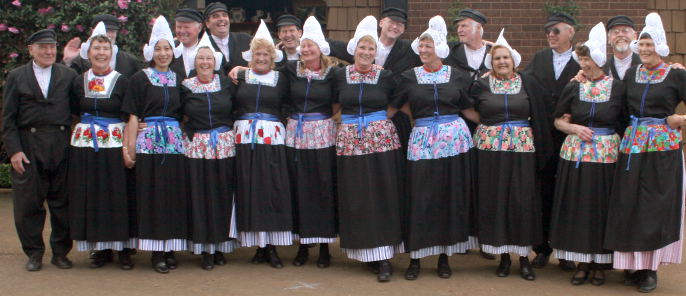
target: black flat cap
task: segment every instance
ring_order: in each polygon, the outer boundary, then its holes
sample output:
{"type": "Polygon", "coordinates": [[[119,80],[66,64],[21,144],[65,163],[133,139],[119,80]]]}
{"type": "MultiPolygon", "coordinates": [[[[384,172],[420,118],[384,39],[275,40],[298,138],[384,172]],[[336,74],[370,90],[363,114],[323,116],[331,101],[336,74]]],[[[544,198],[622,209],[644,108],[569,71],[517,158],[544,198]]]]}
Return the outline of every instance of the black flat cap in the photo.
{"type": "Polygon", "coordinates": [[[633,28],[634,30],[636,29],[635,24],[631,18],[627,16],[623,15],[619,15],[611,18],[607,21],[607,25],[606,29],[609,31],[612,27],[620,25],[628,26],[633,28]]]}
{"type": "Polygon", "coordinates": [[[109,14],[101,14],[93,17],[91,23],[91,28],[93,28],[100,22],[104,22],[105,25],[107,30],[118,30],[121,28],[121,24],[118,18],[113,15],[109,14]]]}
{"type": "Polygon", "coordinates": [[[210,16],[213,13],[219,11],[223,11],[228,13],[229,11],[227,7],[224,3],[218,2],[213,2],[206,6],[205,10],[204,11],[204,19],[207,20],[210,16]]]}
{"type": "Polygon", "coordinates": [[[487,23],[487,17],[482,13],[476,10],[472,9],[465,9],[461,11],[460,11],[458,15],[454,20],[453,23],[455,23],[463,20],[469,18],[483,25],[487,23]]]}
{"type": "Polygon", "coordinates": [[[27,44],[48,43],[57,43],[56,38],[56,34],[54,30],[50,29],[43,29],[34,33],[27,38],[27,44]]]}
{"type": "Polygon", "coordinates": [[[181,22],[195,22],[202,23],[203,21],[203,16],[200,12],[195,9],[189,8],[180,8],[182,9],[178,9],[176,13],[175,20],[181,22]]]}
{"type": "Polygon", "coordinates": [[[388,17],[395,21],[406,23],[407,21],[407,15],[406,11],[400,8],[392,7],[387,7],[389,8],[385,8],[382,12],[381,17],[382,18],[388,17]]]}
{"type": "Polygon", "coordinates": [[[300,29],[302,29],[302,21],[297,17],[293,15],[289,14],[283,14],[276,19],[276,23],[275,27],[278,28],[282,26],[294,25],[300,29]]]}
{"type": "Polygon", "coordinates": [[[544,28],[547,28],[561,22],[566,23],[572,26],[576,26],[576,22],[574,18],[570,15],[566,13],[562,12],[559,12],[552,15],[548,18],[547,22],[544,26],[544,28]]]}

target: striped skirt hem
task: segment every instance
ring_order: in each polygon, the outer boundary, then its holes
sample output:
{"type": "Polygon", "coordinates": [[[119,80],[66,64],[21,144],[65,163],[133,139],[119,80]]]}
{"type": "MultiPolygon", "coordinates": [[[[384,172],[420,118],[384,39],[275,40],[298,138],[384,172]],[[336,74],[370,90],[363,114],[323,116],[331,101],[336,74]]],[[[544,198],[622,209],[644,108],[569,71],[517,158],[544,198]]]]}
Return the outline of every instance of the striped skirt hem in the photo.
{"type": "Polygon", "coordinates": [[[394,246],[383,246],[374,248],[360,249],[351,249],[341,248],[341,250],[348,258],[359,261],[364,262],[368,262],[384,260],[392,259],[396,253],[404,253],[405,251],[404,243],[401,243],[394,246]]]}
{"type": "Polygon", "coordinates": [[[134,249],[138,246],[138,238],[131,238],[126,241],[114,241],[100,242],[80,241],[76,241],[77,249],[79,251],[93,251],[110,250],[121,251],[125,248],[134,249]]]}
{"type": "Polygon", "coordinates": [[[293,234],[293,238],[294,240],[298,240],[300,244],[306,244],[327,243],[335,243],[337,239],[336,237],[329,238],[325,237],[301,237],[297,234],[293,234]]]}
{"type": "Polygon", "coordinates": [[[532,246],[523,246],[511,245],[495,246],[483,244],[481,246],[482,251],[486,253],[498,255],[499,254],[510,253],[514,253],[520,256],[527,256],[532,250],[532,246]]]}
{"type": "Polygon", "coordinates": [[[451,245],[435,246],[423,248],[415,251],[410,251],[410,257],[413,259],[419,259],[425,257],[436,255],[443,254],[450,256],[456,253],[461,254],[466,253],[467,250],[477,248],[479,247],[478,240],[475,236],[469,236],[468,241],[461,242],[451,245]]]}
{"type": "Polygon", "coordinates": [[[255,246],[262,247],[266,247],[266,245],[278,245],[283,246],[288,245],[292,245],[293,239],[293,234],[289,231],[258,232],[246,232],[240,231],[239,234],[240,247],[250,247],[255,246]]]}
{"type": "Polygon", "coordinates": [[[605,254],[598,254],[580,253],[562,250],[557,250],[556,248],[555,253],[555,258],[578,262],[590,263],[593,262],[601,264],[608,264],[613,262],[613,253],[605,254]]]}
{"type": "Polygon", "coordinates": [[[176,251],[186,251],[188,246],[186,239],[175,239],[163,240],[143,239],[139,239],[139,243],[138,248],[144,251],[161,251],[165,252],[176,251]]]}
{"type": "Polygon", "coordinates": [[[226,253],[230,253],[234,251],[239,246],[239,242],[236,240],[228,240],[223,242],[217,243],[195,243],[191,241],[188,241],[188,248],[192,253],[197,255],[205,252],[211,254],[218,252],[226,253]]]}

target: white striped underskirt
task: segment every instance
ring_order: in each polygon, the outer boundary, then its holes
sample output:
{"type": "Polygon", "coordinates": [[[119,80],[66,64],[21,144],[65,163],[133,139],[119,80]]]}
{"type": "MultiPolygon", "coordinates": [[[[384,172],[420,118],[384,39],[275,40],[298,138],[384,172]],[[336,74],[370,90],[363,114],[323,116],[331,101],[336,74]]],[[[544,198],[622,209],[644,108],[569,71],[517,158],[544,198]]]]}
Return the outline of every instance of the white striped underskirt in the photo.
{"type": "Polygon", "coordinates": [[[532,250],[532,246],[523,246],[511,245],[495,246],[483,244],[482,243],[481,248],[483,252],[496,255],[501,254],[510,253],[514,253],[520,256],[525,257],[529,255],[532,250]]]}
{"type": "Polygon", "coordinates": [[[240,247],[248,247],[257,246],[262,248],[269,244],[270,245],[278,245],[282,246],[287,245],[292,245],[293,241],[293,234],[289,231],[258,232],[245,232],[241,231],[239,234],[240,247]]]}
{"type": "Polygon", "coordinates": [[[76,241],[77,245],[77,251],[98,251],[112,249],[110,250],[121,251],[125,248],[133,249],[137,248],[138,240],[137,238],[131,238],[126,241],[116,241],[100,242],[80,241],[76,241]]]}
{"type": "Polygon", "coordinates": [[[234,239],[218,243],[193,243],[192,241],[188,241],[188,250],[192,252],[193,254],[198,255],[204,252],[211,254],[218,252],[226,253],[230,253],[234,251],[239,246],[239,242],[234,239]]]}
{"type": "Polygon", "coordinates": [[[336,237],[331,238],[321,237],[310,237],[302,238],[297,234],[293,234],[293,238],[294,240],[298,240],[300,244],[307,244],[328,243],[335,243],[336,241],[336,237]]]}
{"type": "Polygon", "coordinates": [[[359,261],[364,262],[369,262],[392,259],[396,253],[404,253],[405,251],[404,243],[401,242],[400,244],[393,246],[383,246],[374,248],[360,249],[351,249],[341,248],[341,250],[348,258],[359,261]]]}
{"type": "Polygon", "coordinates": [[[143,239],[139,239],[138,249],[145,251],[161,251],[165,252],[176,251],[186,251],[188,248],[188,243],[186,239],[175,239],[163,240],[143,239]]]}
{"type": "Polygon", "coordinates": [[[424,248],[414,251],[409,252],[412,259],[419,259],[425,257],[436,255],[443,254],[450,256],[456,253],[462,254],[467,252],[467,250],[477,248],[479,247],[478,240],[475,236],[469,236],[467,241],[457,243],[452,245],[444,246],[435,246],[424,248]]]}
{"type": "Polygon", "coordinates": [[[555,258],[578,262],[590,263],[593,262],[601,264],[613,263],[613,253],[605,254],[594,254],[580,253],[555,249],[555,258]]]}

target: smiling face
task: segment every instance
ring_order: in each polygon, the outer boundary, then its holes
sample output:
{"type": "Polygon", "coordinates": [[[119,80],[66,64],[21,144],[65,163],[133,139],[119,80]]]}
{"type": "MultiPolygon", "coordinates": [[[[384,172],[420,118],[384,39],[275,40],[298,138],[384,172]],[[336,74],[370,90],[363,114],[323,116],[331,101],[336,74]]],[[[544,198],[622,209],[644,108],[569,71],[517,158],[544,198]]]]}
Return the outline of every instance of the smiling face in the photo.
{"type": "Polygon", "coordinates": [[[224,11],[217,11],[212,13],[205,22],[206,27],[210,30],[210,34],[221,38],[225,38],[229,34],[230,26],[230,21],[228,13],[224,11]]]}
{"type": "Polygon", "coordinates": [[[560,22],[545,29],[545,31],[548,43],[550,48],[555,50],[559,52],[567,50],[571,47],[572,39],[574,35],[574,28],[568,24],[560,22]]]}
{"type": "Polygon", "coordinates": [[[456,23],[456,31],[460,42],[465,43],[470,43],[477,40],[481,40],[482,29],[481,24],[469,18],[466,18],[456,23]]]}
{"type": "Polygon", "coordinates": [[[278,28],[278,36],[279,40],[283,43],[285,49],[291,50],[295,50],[297,46],[298,46],[300,42],[300,38],[302,35],[302,31],[297,26],[293,25],[285,25],[278,28]]]}
{"type": "Polygon", "coordinates": [[[497,46],[492,49],[491,53],[492,59],[492,69],[498,76],[503,77],[510,77],[514,72],[514,59],[513,61],[510,51],[506,48],[501,46],[497,46]]]}
{"type": "Polygon", "coordinates": [[[214,72],[216,60],[211,50],[207,46],[199,49],[195,57],[195,68],[198,75],[202,76],[207,77],[211,76],[214,72]]]}
{"type": "Polygon", "coordinates": [[[405,23],[403,22],[396,21],[388,17],[383,17],[379,22],[379,26],[381,29],[381,37],[393,40],[397,40],[405,31],[405,23]]]}
{"type": "Polygon", "coordinates": [[[422,37],[419,42],[418,47],[419,57],[421,61],[424,65],[436,63],[436,60],[440,60],[436,54],[435,49],[434,40],[430,37],[422,37]]]}
{"type": "Polygon", "coordinates": [[[34,60],[37,65],[44,68],[50,66],[55,63],[56,59],[56,48],[57,48],[55,43],[36,43],[28,46],[29,50],[29,53],[34,60]]]}
{"type": "Polygon", "coordinates": [[[357,66],[361,66],[361,68],[366,68],[372,65],[374,62],[376,54],[376,44],[372,38],[365,36],[359,40],[357,45],[355,49],[354,55],[355,65],[357,66]]]}
{"type": "Polygon", "coordinates": [[[655,49],[655,45],[654,41],[650,38],[641,38],[638,42],[638,54],[640,57],[642,63],[646,65],[655,65],[660,64],[661,58],[655,49]]]}
{"type": "Polygon", "coordinates": [[[611,28],[608,33],[608,43],[614,51],[619,52],[625,52],[630,50],[630,45],[631,41],[635,40],[637,34],[632,27],[623,25],[618,25],[611,28]]]}
{"type": "Polygon", "coordinates": [[[304,39],[300,45],[300,55],[302,60],[307,63],[317,60],[320,60],[321,56],[321,52],[319,46],[314,42],[308,39],[304,39]]]}
{"type": "Polygon", "coordinates": [[[88,58],[92,65],[94,69],[97,69],[101,71],[108,68],[112,57],[112,47],[110,43],[102,38],[97,37],[91,40],[90,47],[88,51],[88,58]]]}
{"type": "Polygon", "coordinates": [[[153,60],[155,63],[156,67],[161,67],[165,68],[169,66],[173,59],[173,52],[172,47],[168,41],[164,39],[160,39],[156,44],[154,48],[153,56],[153,60]]]}
{"type": "Polygon", "coordinates": [[[198,40],[198,36],[202,28],[202,24],[197,22],[187,22],[177,21],[175,24],[175,34],[178,40],[187,47],[190,47],[196,44],[198,40]]]}

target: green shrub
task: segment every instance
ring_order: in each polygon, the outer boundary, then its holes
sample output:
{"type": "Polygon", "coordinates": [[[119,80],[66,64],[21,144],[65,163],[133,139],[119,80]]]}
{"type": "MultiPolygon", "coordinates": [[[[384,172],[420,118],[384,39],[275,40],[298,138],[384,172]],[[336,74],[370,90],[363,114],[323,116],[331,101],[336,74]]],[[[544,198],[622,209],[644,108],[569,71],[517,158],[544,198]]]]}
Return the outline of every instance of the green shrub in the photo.
{"type": "Polygon", "coordinates": [[[11,169],[11,164],[6,163],[4,164],[0,164],[0,188],[11,188],[12,184],[11,169]]]}

